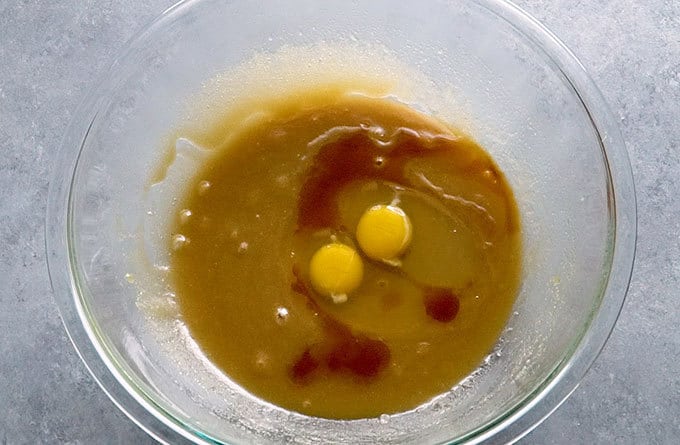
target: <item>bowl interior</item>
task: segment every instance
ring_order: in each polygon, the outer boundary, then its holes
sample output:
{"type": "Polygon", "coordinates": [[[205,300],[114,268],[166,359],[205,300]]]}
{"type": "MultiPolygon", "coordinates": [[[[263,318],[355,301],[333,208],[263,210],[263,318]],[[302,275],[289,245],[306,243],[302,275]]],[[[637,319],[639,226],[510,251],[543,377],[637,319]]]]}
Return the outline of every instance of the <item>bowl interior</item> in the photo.
{"type": "MultiPolygon", "coordinates": [[[[181,3],[143,33],[121,57],[92,96],[91,108],[82,116],[89,124],[68,189],[68,253],[77,307],[90,340],[119,383],[163,422],[195,441],[312,443],[324,440],[370,443],[444,442],[480,438],[531,405],[564,371],[601,305],[610,270],[614,244],[614,193],[600,133],[590,115],[604,110],[588,110],[557,56],[510,19],[515,16],[494,2],[360,2],[296,0],[268,2],[266,8],[251,2],[200,1],[181,3]],[[206,81],[260,53],[273,60],[283,46],[297,47],[321,43],[356,48],[369,44],[420,73],[429,82],[421,88],[431,94],[412,98],[416,105],[464,129],[492,154],[513,186],[521,213],[524,235],[523,281],[514,312],[498,344],[478,370],[446,394],[413,411],[394,416],[346,422],[311,418],[285,411],[250,396],[203,360],[182,324],[169,284],[164,282],[162,254],[154,253],[165,235],[163,222],[174,208],[166,190],[148,186],[151,173],[162,159],[162,145],[169,132],[186,118],[188,104],[206,81]]],[[[228,82],[220,87],[223,94],[237,93],[239,86],[228,82]]],[[[192,159],[183,166],[188,175],[192,159]]]]}

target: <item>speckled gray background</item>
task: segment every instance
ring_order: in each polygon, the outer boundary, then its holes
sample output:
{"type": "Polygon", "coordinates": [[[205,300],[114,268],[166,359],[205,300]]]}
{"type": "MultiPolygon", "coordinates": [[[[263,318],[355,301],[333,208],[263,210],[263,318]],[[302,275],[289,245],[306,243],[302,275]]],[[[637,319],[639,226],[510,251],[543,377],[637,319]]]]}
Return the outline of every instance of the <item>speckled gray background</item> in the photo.
{"type": "MultiPolygon", "coordinates": [[[[136,31],[171,4],[173,0],[66,0],[55,2],[37,0],[3,0],[0,9],[0,443],[152,443],[147,436],[114,407],[90,377],[65,335],[51,294],[45,262],[43,224],[49,173],[63,132],[75,107],[96,74],[107,66],[126,40],[136,31]]],[[[597,82],[618,119],[630,153],[638,193],[639,227],[637,258],[631,288],[620,319],[604,351],[573,396],[544,423],[524,439],[523,443],[556,444],[589,443],[680,443],[680,147],[680,0],[519,0],[519,4],[552,29],[576,53],[597,82]]]]}

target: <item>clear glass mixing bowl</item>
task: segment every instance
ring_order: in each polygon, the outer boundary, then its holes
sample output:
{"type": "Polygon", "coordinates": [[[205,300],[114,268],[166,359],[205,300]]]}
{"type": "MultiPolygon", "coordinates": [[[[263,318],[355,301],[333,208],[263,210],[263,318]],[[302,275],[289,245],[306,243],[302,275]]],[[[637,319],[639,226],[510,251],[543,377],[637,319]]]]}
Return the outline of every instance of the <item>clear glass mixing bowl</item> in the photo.
{"type": "Polygon", "coordinates": [[[171,8],[133,40],[85,99],[65,136],[51,183],[47,222],[47,254],[54,293],[68,334],[94,377],[119,408],[148,433],[163,442],[256,443],[418,443],[507,442],[522,436],[548,415],[573,391],[607,340],[624,300],[634,257],[636,218],[634,187],[624,144],[603,98],[571,52],[547,30],[512,4],[491,0],[400,2],[287,0],[266,2],[200,0],[183,2],[171,8]],[[146,182],[159,157],[159,142],[182,117],[185,104],[206,80],[258,53],[273,52],[283,45],[303,45],[318,42],[379,42],[399,59],[433,79],[432,89],[449,87],[465,112],[467,130],[494,156],[514,188],[522,216],[525,242],[524,276],[514,312],[498,344],[478,371],[446,394],[411,412],[375,419],[337,421],[301,416],[264,403],[224,380],[204,378],[207,364],[176,357],[167,347],[190,349],[191,345],[167,340],[182,333],[181,323],[169,323],[166,335],[159,335],[140,303],[146,298],[172,310],[171,295],[143,295],[133,281],[142,275],[140,261],[133,261],[149,224],[146,182]]]}

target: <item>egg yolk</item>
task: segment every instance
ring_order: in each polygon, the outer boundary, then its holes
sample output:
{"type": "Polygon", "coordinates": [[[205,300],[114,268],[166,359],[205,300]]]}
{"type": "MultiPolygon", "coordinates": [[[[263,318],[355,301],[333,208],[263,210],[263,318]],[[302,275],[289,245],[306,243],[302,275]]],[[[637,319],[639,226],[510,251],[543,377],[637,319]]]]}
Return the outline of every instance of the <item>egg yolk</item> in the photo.
{"type": "Polygon", "coordinates": [[[321,294],[332,298],[335,303],[341,303],[347,301],[347,295],[358,288],[363,278],[363,264],[359,255],[352,247],[339,243],[332,243],[322,246],[312,257],[309,270],[311,282],[315,290],[321,294]]]}
{"type": "Polygon", "coordinates": [[[377,205],[368,209],[359,220],[356,233],[358,244],[367,256],[373,259],[388,262],[392,262],[405,251],[411,242],[412,234],[412,228],[410,220],[401,208],[393,205],[377,205]]]}

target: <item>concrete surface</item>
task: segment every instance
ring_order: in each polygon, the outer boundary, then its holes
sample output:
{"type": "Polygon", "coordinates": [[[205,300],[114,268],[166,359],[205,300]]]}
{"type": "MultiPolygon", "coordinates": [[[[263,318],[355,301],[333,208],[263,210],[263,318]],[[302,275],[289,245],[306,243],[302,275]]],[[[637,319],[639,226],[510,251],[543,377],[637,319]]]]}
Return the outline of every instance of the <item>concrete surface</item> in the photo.
{"type": "MultiPolygon", "coordinates": [[[[0,5],[0,444],[31,443],[152,443],[151,439],[120,413],[92,380],[65,335],[50,291],[43,245],[43,223],[49,173],[61,137],[75,107],[97,72],[103,69],[133,33],[171,4],[172,0],[104,0],[44,2],[39,0],[4,0],[0,5]]],[[[680,443],[680,249],[680,2],[673,0],[521,0],[517,2],[553,30],[578,55],[603,92],[619,122],[632,160],[638,195],[639,225],[637,261],[628,299],[612,338],[578,390],[556,413],[524,439],[521,443],[556,444],[589,443],[680,443]]]]}

